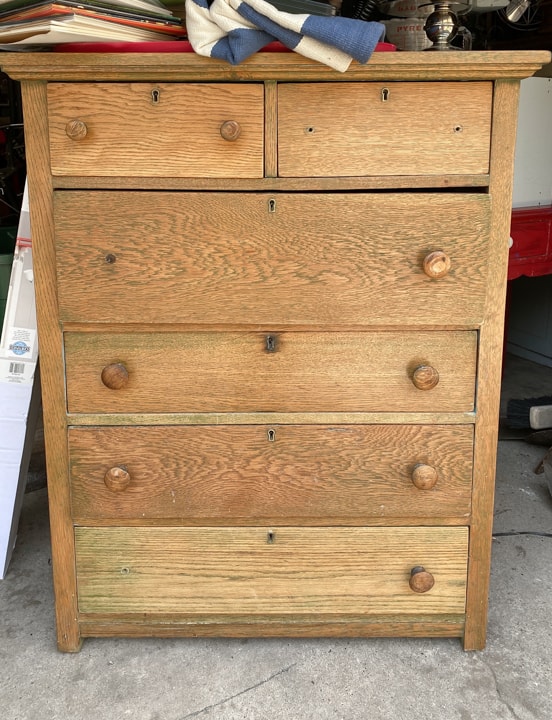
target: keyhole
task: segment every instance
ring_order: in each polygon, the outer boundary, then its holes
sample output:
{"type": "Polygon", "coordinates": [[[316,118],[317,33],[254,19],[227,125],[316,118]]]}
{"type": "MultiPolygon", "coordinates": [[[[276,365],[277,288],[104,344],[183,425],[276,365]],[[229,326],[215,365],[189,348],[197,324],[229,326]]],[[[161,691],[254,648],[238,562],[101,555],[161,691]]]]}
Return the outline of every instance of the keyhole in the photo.
{"type": "Polygon", "coordinates": [[[275,541],[275,535],[274,531],[270,530],[267,534],[267,543],[269,544],[273,544],[275,541]]]}
{"type": "Polygon", "coordinates": [[[266,351],[269,352],[275,352],[276,350],[276,339],[275,337],[271,335],[267,335],[265,339],[266,345],[266,351]]]}
{"type": "Polygon", "coordinates": [[[268,204],[268,209],[270,213],[274,213],[276,210],[276,200],[272,198],[273,199],[269,199],[268,204]]]}
{"type": "Polygon", "coordinates": [[[158,104],[160,101],[160,90],[158,89],[154,89],[151,91],[152,103],[153,104],[158,104]]]}
{"type": "Polygon", "coordinates": [[[268,441],[270,442],[274,442],[276,438],[276,434],[274,429],[269,429],[267,432],[268,441]]]}
{"type": "Polygon", "coordinates": [[[381,93],[381,98],[382,102],[386,102],[388,101],[390,92],[388,88],[382,88],[381,93]]]}

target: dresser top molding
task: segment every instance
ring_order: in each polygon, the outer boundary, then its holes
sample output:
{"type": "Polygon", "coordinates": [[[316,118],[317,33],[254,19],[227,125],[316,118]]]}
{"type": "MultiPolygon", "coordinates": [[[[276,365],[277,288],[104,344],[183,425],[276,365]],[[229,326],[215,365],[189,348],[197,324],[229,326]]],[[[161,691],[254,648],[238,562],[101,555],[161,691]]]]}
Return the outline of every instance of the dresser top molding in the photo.
{"type": "Polygon", "coordinates": [[[404,80],[421,81],[518,79],[529,77],[551,61],[551,53],[547,51],[472,51],[464,52],[375,52],[367,64],[353,63],[344,74],[295,53],[257,53],[238,66],[190,53],[39,53],[5,52],[0,57],[0,68],[14,80],[77,81],[189,81],[201,77],[201,81],[294,81],[351,81],[404,80]]]}

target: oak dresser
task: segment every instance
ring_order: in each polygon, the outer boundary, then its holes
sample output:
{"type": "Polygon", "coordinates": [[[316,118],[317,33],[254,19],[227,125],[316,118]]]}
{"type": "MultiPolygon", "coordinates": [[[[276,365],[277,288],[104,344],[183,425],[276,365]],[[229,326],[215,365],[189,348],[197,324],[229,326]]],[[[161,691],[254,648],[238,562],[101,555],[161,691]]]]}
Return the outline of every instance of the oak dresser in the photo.
{"type": "Polygon", "coordinates": [[[58,641],[60,650],[76,651],[86,636],[458,636],[466,649],[483,648],[485,641],[510,205],[519,82],[549,60],[548,52],[376,53],[366,66],[354,65],[343,75],[291,53],[261,53],[237,67],[187,54],[12,53],[1,56],[2,69],[22,84],[38,313],[58,641]]]}

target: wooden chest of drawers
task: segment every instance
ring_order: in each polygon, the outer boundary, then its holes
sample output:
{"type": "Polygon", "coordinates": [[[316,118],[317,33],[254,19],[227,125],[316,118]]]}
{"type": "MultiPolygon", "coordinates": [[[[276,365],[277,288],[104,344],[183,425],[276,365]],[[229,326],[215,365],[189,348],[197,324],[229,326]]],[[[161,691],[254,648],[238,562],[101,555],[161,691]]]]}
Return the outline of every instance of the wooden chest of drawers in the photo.
{"type": "Polygon", "coordinates": [[[5,54],[2,69],[22,81],[38,310],[59,649],[75,651],[85,636],[280,636],[459,636],[468,650],[484,647],[513,155],[519,81],[548,60],[547,52],[382,54],[342,75],[294,55],[259,54],[237,68],[189,55],[5,54]]]}

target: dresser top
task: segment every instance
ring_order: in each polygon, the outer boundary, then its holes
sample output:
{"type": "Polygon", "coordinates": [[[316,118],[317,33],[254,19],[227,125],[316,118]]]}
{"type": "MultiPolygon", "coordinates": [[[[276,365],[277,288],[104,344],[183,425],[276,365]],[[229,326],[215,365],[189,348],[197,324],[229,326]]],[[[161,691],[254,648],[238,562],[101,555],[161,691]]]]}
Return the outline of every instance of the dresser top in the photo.
{"type": "Polygon", "coordinates": [[[12,78],[18,80],[71,81],[189,81],[196,79],[217,81],[310,80],[316,81],[427,80],[489,80],[501,78],[521,79],[531,76],[552,59],[549,51],[526,51],[414,52],[375,52],[365,66],[354,62],[344,74],[295,53],[257,53],[239,66],[189,53],[106,53],[6,52],[0,56],[0,68],[12,78]]]}

